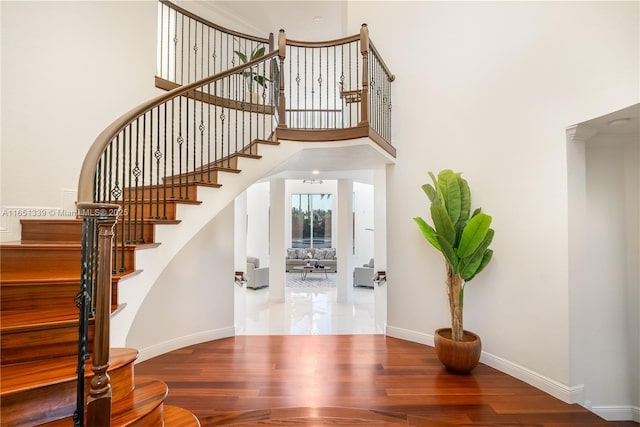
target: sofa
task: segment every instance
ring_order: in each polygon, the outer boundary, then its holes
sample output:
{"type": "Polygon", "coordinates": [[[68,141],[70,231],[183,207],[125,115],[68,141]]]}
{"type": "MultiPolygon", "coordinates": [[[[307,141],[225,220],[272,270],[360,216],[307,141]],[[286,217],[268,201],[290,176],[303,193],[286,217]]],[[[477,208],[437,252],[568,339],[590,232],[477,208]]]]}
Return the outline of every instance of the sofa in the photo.
{"type": "Polygon", "coordinates": [[[286,257],[285,261],[286,265],[286,271],[289,272],[295,271],[292,267],[307,265],[307,261],[314,266],[316,262],[324,267],[327,272],[337,272],[337,257],[335,248],[288,248],[286,252],[286,257]]]}
{"type": "Polygon", "coordinates": [[[270,286],[269,285],[269,267],[260,267],[260,263],[259,258],[255,257],[248,256],[247,261],[246,278],[247,282],[246,286],[250,289],[258,289],[270,286]]]}
{"type": "Polygon", "coordinates": [[[375,275],[374,270],[374,261],[372,257],[369,262],[361,267],[355,267],[353,275],[354,276],[353,285],[355,287],[362,287],[373,288],[374,286],[373,280],[375,275]]]}

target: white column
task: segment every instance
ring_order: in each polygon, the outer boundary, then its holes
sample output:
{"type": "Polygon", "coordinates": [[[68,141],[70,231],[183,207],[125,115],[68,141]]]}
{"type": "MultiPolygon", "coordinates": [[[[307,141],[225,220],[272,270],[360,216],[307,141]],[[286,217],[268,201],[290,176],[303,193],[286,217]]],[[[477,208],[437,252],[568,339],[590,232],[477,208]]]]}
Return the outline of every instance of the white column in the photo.
{"type": "Polygon", "coordinates": [[[354,267],[353,256],[353,181],[350,179],[339,179],[337,187],[338,202],[337,207],[337,236],[336,241],[337,259],[337,301],[340,303],[351,303],[353,300],[353,271],[354,267]]]}
{"type": "MultiPolygon", "coordinates": [[[[246,273],[247,239],[246,228],[247,230],[247,195],[246,191],[237,196],[234,202],[234,272],[242,272],[246,273]]],[[[245,331],[246,307],[246,287],[234,284],[234,321],[236,334],[241,334],[245,331]]]]}
{"type": "Polygon", "coordinates": [[[285,296],[284,292],[286,279],[285,266],[286,243],[285,232],[285,204],[285,180],[281,178],[270,179],[270,239],[269,290],[270,300],[274,302],[285,302],[285,296]]]}
{"type": "MultiPolygon", "coordinates": [[[[375,272],[382,271],[387,271],[387,231],[386,208],[386,168],[374,169],[374,262],[375,272]]],[[[374,293],[375,329],[376,333],[386,333],[387,309],[387,285],[386,283],[381,286],[374,284],[374,293]]]]}

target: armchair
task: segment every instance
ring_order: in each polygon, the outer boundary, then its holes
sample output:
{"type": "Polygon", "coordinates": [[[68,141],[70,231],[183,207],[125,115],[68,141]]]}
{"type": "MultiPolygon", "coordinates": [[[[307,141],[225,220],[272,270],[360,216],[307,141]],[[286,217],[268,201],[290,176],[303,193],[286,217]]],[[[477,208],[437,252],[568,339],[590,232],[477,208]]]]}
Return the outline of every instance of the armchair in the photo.
{"type": "Polygon", "coordinates": [[[270,286],[269,285],[269,267],[260,267],[260,263],[258,258],[254,257],[247,257],[247,288],[254,289],[258,289],[270,286]]]}
{"type": "Polygon", "coordinates": [[[369,262],[361,267],[355,267],[353,275],[354,275],[353,286],[356,287],[362,287],[373,288],[374,284],[373,280],[375,275],[374,270],[374,261],[372,257],[369,262]]]}

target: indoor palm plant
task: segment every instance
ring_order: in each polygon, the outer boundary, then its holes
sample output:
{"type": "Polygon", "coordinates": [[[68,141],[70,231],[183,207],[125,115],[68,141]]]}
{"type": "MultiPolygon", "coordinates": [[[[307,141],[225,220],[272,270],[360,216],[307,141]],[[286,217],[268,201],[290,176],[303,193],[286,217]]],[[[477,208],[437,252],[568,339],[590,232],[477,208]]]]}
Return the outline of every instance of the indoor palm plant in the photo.
{"type": "Polygon", "coordinates": [[[461,173],[456,173],[451,170],[442,170],[437,177],[429,171],[433,184],[426,183],[421,187],[431,202],[430,211],[433,226],[429,225],[422,217],[414,218],[427,241],[444,255],[446,270],[446,281],[451,319],[451,329],[437,329],[435,336],[436,350],[440,359],[447,368],[455,372],[467,372],[474,368],[479,359],[481,348],[480,337],[463,329],[463,306],[465,285],[484,269],[491,259],[494,252],[489,247],[494,235],[494,230],[490,228],[492,218],[478,208],[471,214],[471,196],[468,182],[461,177],[461,173]],[[462,353],[468,351],[472,354],[462,353]]]}
{"type": "MultiPolygon", "coordinates": [[[[246,83],[247,90],[253,102],[255,103],[257,99],[257,95],[260,88],[258,86],[262,87],[263,91],[263,98],[265,95],[265,91],[268,87],[269,80],[264,74],[260,74],[252,68],[248,68],[241,73],[246,83]]],[[[235,50],[234,52],[238,57],[242,64],[253,61],[265,55],[265,46],[258,45],[248,54],[239,50],[235,50]]]]}

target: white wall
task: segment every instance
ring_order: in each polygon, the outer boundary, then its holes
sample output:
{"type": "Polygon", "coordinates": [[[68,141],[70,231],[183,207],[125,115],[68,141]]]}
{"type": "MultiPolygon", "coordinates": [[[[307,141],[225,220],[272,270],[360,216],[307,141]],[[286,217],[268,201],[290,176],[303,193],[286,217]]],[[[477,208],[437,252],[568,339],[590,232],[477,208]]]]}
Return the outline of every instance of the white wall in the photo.
{"type": "Polygon", "coordinates": [[[142,360],[188,345],[234,335],[234,307],[232,303],[234,296],[234,254],[233,250],[234,232],[234,203],[232,202],[223,210],[184,246],[162,272],[149,292],[137,312],[126,340],[126,345],[140,350],[142,360]]]}
{"type": "Polygon", "coordinates": [[[368,263],[371,258],[374,258],[374,234],[375,230],[374,221],[374,189],[373,185],[363,183],[353,182],[354,200],[355,226],[355,265],[358,266],[368,263]]]}
{"type": "Polygon", "coordinates": [[[574,284],[575,289],[572,299],[574,319],[573,329],[580,338],[573,341],[572,378],[576,383],[584,384],[581,403],[607,419],[638,419],[640,415],[640,334],[640,321],[638,315],[640,308],[640,282],[638,272],[640,256],[638,233],[639,224],[640,196],[640,145],[636,135],[630,137],[598,134],[584,143],[584,239],[577,243],[584,245],[582,280],[574,284]]]}
{"type": "Polygon", "coordinates": [[[387,193],[389,276],[388,333],[428,343],[435,328],[449,324],[442,257],[425,242],[411,218],[417,215],[428,215],[428,201],[419,186],[428,181],[427,172],[450,168],[463,173],[470,183],[474,206],[480,206],[495,219],[494,260],[466,289],[465,327],[482,335],[486,362],[529,375],[528,381],[541,384],[556,395],[568,400],[571,389],[569,370],[567,176],[565,137],[566,126],[639,102],[639,81],[638,2],[595,2],[564,3],[546,2],[366,2],[348,2],[349,33],[355,32],[362,22],[367,22],[373,41],[396,77],[393,89],[393,142],[397,150],[397,164],[388,170],[387,193]]]}
{"type": "MultiPolygon", "coordinates": [[[[117,117],[158,93],[153,84],[156,50],[156,2],[1,1],[0,5],[2,13],[2,135],[1,183],[2,206],[23,207],[73,208],[80,166],[87,150],[99,133],[117,117]]],[[[3,223],[4,231],[0,236],[3,241],[16,239],[19,235],[18,220],[3,223]]]]}
{"type": "Polygon", "coordinates": [[[269,266],[270,257],[269,246],[269,220],[270,216],[269,209],[270,205],[269,182],[263,182],[254,184],[247,189],[247,230],[246,234],[247,244],[247,255],[258,257],[262,266],[269,266]]]}

